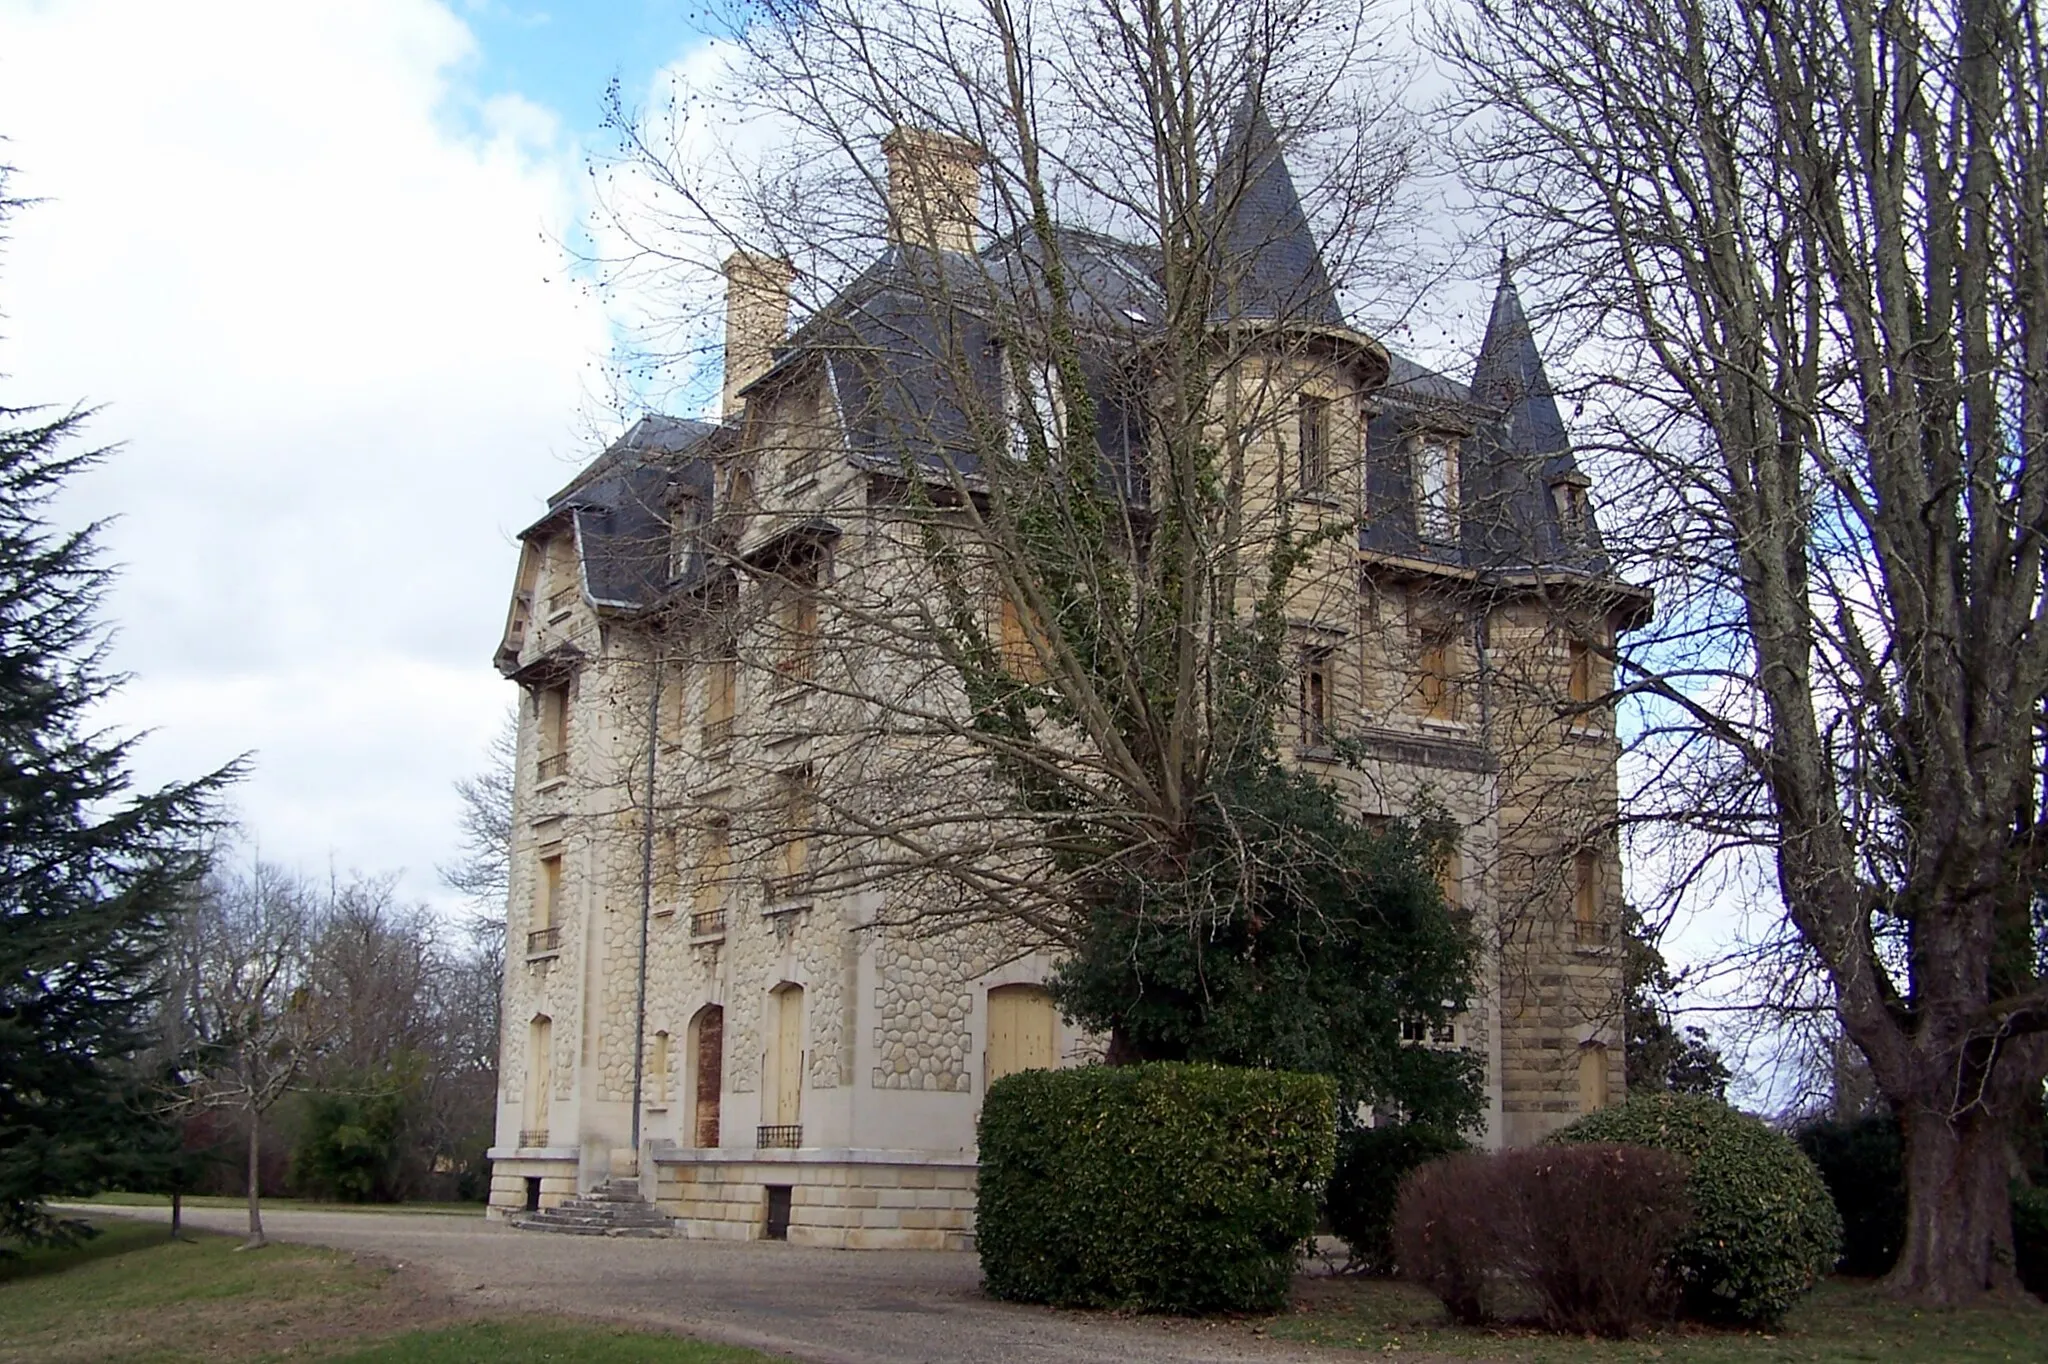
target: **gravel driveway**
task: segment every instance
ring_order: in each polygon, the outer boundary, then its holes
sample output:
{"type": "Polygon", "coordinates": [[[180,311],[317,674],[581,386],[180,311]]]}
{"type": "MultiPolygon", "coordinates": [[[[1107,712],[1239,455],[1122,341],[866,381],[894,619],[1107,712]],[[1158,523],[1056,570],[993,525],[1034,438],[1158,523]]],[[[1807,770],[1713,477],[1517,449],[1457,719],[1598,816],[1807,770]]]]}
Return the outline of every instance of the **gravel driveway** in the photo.
{"type": "MultiPolygon", "coordinates": [[[[576,1313],[656,1326],[822,1364],[1140,1364],[1235,1360],[1328,1361],[1356,1356],[1283,1347],[1257,1338],[1246,1324],[1127,1319],[1001,1304],[981,1294],[977,1260],[969,1253],[818,1250],[770,1242],[610,1239],[515,1231],[482,1219],[440,1214],[313,1212],[279,1209],[263,1214],[271,1237],[381,1255],[429,1271],[457,1297],[493,1310],[576,1313]]],[[[229,1209],[187,1209],[188,1224],[229,1233],[246,1229],[246,1214],[229,1209]]],[[[121,1209],[122,1213],[165,1220],[164,1209],[121,1209]]]]}

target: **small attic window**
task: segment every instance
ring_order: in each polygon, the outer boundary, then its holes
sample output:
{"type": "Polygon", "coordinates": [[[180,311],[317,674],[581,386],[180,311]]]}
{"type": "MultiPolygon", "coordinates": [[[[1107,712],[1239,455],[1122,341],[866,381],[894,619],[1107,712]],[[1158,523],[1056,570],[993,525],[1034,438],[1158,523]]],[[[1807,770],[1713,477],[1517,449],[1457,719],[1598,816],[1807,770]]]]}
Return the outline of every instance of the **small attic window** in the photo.
{"type": "Polygon", "coordinates": [[[1551,492],[1561,533],[1567,542],[1581,542],[1586,536],[1589,523],[1589,503],[1587,485],[1582,479],[1564,478],[1551,483],[1551,492]]]}
{"type": "Polygon", "coordinates": [[[1020,461],[1028,457],[1035,438],[1051,451],[1064,439],[1065,408],[1060,371],[1049,359],[1032,355],[1024,360],[1021,375],[1010,345],[1001,343],[995,350],[1003,387],[1003,410],[1010,457],[1020,461]]]}
{"type": "Polygon", "coordinates": [[[1458,447],[1455,438],[1442,433],[1424,433],[1415,443],[1413,457],[1414,507],[1417,533],[1423,541],[1435,543],[1453,543],[1458,537],[1458,447]]]}
{"type": "Polygon", "coordinates": [[[687,572],[689,561],[698,546],[703,518],[702,502],[696,496],[685,496],[676,501],[671,517],[668,553],[668,575],[671,581],[679,579],[687,572]]]}

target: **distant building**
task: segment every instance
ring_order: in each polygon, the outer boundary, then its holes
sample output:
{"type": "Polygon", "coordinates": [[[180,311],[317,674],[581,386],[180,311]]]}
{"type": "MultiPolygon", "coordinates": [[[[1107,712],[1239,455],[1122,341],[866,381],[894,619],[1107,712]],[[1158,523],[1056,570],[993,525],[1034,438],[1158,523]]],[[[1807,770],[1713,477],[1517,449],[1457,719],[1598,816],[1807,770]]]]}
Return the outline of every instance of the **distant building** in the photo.
{"type": "MultiPolygon", "coordinates": [[[[789,1238],[833,1246],[958,1246],[972,1237],[975,1115],[989,1082],[1019,1068],[1077,1063],[1099,1049],[1061,1022],[1042,986],[1052,961],[1008,952],[984,929],[920,936],[884,913],[883,892],[823,877],[805,811],[842,779],[818,740],[833,698],[813,585],[869,572],[903,593],[926,589],[881,567],[882,525],[907,476],[958,415],[933,354],[988,349],[975,318],[934,316],[932,279],[1004,277],[1023,247],[974,240],[975,154],[946,138],[900,130],[890,140],[892,194],[939,184],[960,213],[895,211],[895,239],[878,260],[791,336],[786,266],[743,254],[728,263],[725,421],[640,420],[573,481],[526,532],[499,667],[522,691],[493,1214],[554,1203],[624,1168],[692,1235],[789,1238]]],[[[1364,517],[1358,536],[1322,548],[1291,608],[1301,695],[1287,750],[1376,817],[1439,803],[1463,829],[1443,885],[1490,945],[1480,999],[1447,1036],[1412,1036],[1413,1044],[1466,1046],[1485,1059],[1488,1143],[1524,1144],[1622,1093],[1619,859],[1612,836],[1618,748],[1605,696],[1613,638],[1648,615],[1648,597],[1610,577],[1587,492],[1520,302],[1504,274],[1469,386],[1410,363],[1346,323],[1272,130],[1253,112],[1227,152],[1244,171],[1226,235],[1262,246],[1215,312],[1218,326],[1260,324],[1274,344],[1236,362],[1279,412],[1241,452],[1253,506],[1305,525],[1364,517]],[[1331,735],[1359,743],[1363,764],[1340,765],[1331,735]]],[[[1159,317],[1161,294],[1145,249],[1074,232],[1065,253],[1107,335],[1159,317]]],[[[1105,464],[1134,500],[1145,500],[1142,426],[1106,387],[1098,402],[1105,464]]]]}

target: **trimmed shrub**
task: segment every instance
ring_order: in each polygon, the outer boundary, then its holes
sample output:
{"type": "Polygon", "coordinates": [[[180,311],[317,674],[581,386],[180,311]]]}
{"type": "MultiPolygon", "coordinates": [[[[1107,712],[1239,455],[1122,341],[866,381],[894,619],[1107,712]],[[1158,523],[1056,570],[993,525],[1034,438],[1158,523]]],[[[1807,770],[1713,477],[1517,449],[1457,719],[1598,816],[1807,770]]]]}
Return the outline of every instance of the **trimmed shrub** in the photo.
{"type": "Polygon", "coordinates": [[[1795,1141],[1819,1170],[1843,1223],[1843,1252],[1840,1269],[1852,1275],[1878,1276],[1892,1269],[1905,1237],[1907,1206],[1900,1131],[1891,1114],[1875,1114],[1845,1121],[1821,1119],[1804,1124],[1794,1132],[1795,1141]]]}
{"type": "Polygon", "coordinates": [[[998,1298],[1076,1306],[1123,1306],[1183,1313],[1274,1310],[1284,1305],[1300,1246],[1314,1229],[1318,1194],[1332,1167],[1335,1141],[1334,1084],[1326,1077],[1189,1064],[1155,1064],[1021,1072],[991,1084],[982,1109],[976,1238],[987,1290],[998,1298]]]}
{"type": "Polygon", "coordinates": [[[1672,1255],[1672,1269],[1683,1294],[1684,1311],[1705,1320],[1758,1325],[1773,1324],[1835,1264],[1841,1241],[1841,1220],[1820,1174],[1790,1138],[1716,1100],[1693,1096],[1655,1092],[1591,1114],[1552,1136],[1552,1143],[1622,1143],[1675,1152],[1693,1163],[1688,1186],[1694,1216],[1672,1255]]]}
{"type": "Polygon", "coordinates": [[[2037,1296],[2048,1299],[2048,1190],[2015,1183],[2012,1190],[2012,1207],[2016,1270],[2023,1286],[2037,1296]]]}
{"type": "Polygon", "coordinates": [[[1395,1205],[1403,1182],[1412,1171],[1436,1159],[1468,1150],[1470,1144],[1454,1132],[1426,1124],[1403,1125],[1355,1130],[1338,1138],[1336,1164],[1323,1202],[1330,1229],[1347,1243],[1354,1266],[1369,1273],[1390,1274],[1394,1267],[1392,1232],[1395,1205]]]}
{"type": "Polygon", "coordinates": [[[1493,1314],[1488,1292],[1504,1257],[1492,1155],[1470,1151],[1432,1162],[1414,1171],[1401,1186],[1394,1213],[1392,1236],[1400,1274],[1435,1294],[1453,1320],[1466,1325],[1482,1324],[1493,1314]]]}
{"type": "Polygon", "coordinates": [[[1498,1316],[1497,1293],[1517,1286],[1535,1299],[1545,1326],[1564,1331],[1624,1337],[1669,1312],[1676,1295],[1666,1265],[1689,1220],[1688,1161],[1674,1153],[1620,1145],[1582,1145],[1460,1155],[1419,1168],[1403,1185],[1395,1217],[1395,1242],[1402,1273],[1435,1293],[1453,1319],[1470,1326],[1498,1316]]]}

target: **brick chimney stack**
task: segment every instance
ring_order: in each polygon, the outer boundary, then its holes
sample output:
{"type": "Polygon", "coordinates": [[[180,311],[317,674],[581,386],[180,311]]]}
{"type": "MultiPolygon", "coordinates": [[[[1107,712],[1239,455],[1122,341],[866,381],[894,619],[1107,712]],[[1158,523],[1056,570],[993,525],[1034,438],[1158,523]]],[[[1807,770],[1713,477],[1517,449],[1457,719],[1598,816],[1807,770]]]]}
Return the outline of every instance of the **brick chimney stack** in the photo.
{"type": "Polygon", "coordinates": [[[964,139],[934,131],[899,125],[882,140],[888,165],[889,235],[893,242],[967,254],[976,252],[982,165],[986,159],[982,149],[964,139]]]}
{"type": "Polygon", "coordinates": [[[787,260],[743,251],[735,251],[722,265],[727,284],[721,417],[729,421],[745,407],[738,393],[770,368],[773,347],[784,339],[788,323],[791,285],[796,272],[787,260]]]}

